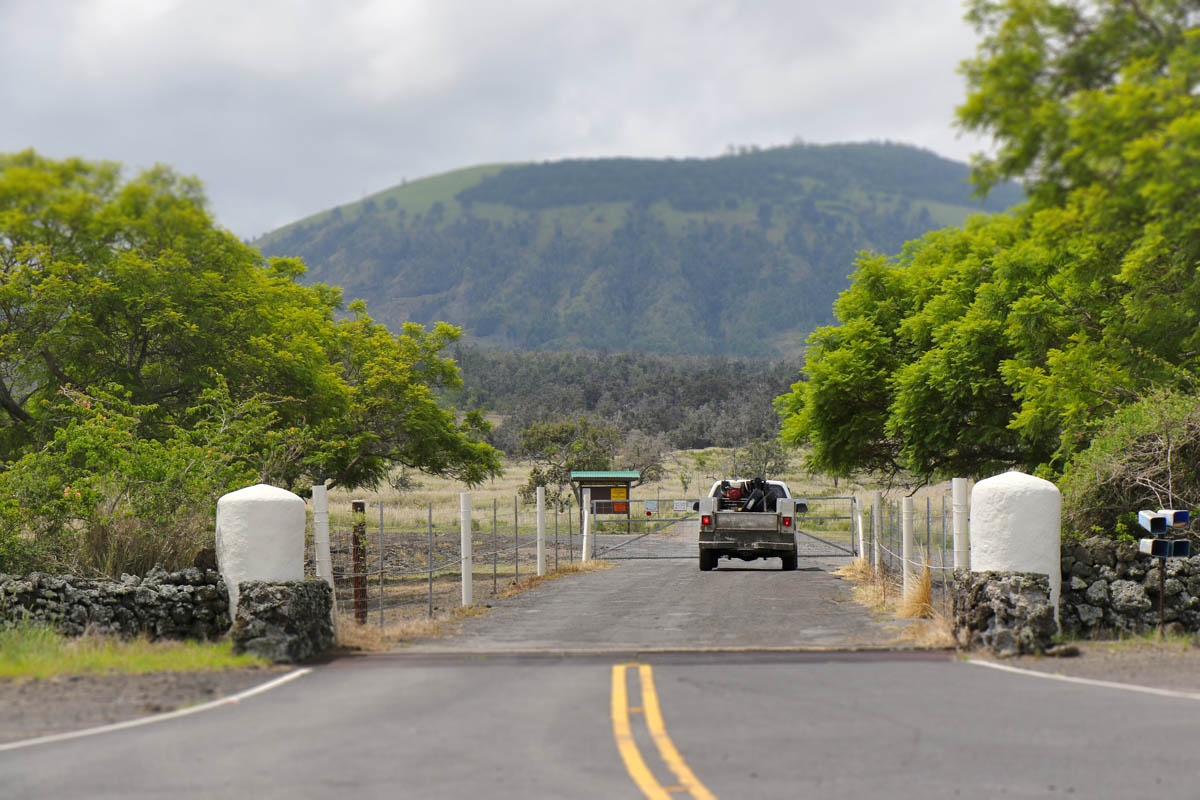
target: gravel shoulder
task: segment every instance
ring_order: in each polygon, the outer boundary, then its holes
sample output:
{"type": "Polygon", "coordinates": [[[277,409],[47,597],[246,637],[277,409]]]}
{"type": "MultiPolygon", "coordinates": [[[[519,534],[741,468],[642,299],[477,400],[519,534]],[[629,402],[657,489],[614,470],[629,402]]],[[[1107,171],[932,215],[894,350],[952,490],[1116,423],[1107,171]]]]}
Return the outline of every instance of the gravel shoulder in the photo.
{"type": "Polygon", "coordinates": [[[159,672],[143,674],[86,674],[39,680],[0,680],[0,743],[89,728],[169,711],[218,699],[259,685],[287,671],[287,667],[269,667],[192,672],[159,672]]]}
{"type": "Polygon", "coordinates": [[[1179,691],[1200,693],[1200,647],[1185,640],[1170,640],[1163,642],[1141,639],[1118,642],[1075,642],[1081,652],[1078,657],[1064,658],[1029,656],[1001,659],[992,658],[980,653],[969,653],[970,657],[976,660],[993,662],[1034,671],[1067,676],[1117,682],[1179,691]]]}

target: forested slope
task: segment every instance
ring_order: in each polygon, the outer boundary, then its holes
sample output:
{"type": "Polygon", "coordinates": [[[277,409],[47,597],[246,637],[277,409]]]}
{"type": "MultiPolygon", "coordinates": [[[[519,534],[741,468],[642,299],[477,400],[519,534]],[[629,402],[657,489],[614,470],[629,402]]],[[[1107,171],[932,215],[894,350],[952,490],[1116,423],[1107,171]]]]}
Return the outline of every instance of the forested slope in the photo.
{"type": "Polygon", "coordinates": [[[966,166],[911,147],[891,144],[793,145],[708,159],[666,160],[609,159],[476,167],[402,185],[282,228],[255,242],[267,255],[299,255],[309,264],[308,280],[332,284],[368,301],[374,315],[386,323],[447,321],[464,327],[468,340],[502,348],[635,350],[661,353],[763,356],[798,353],[807,333],[830,320],[832,301],[845,286],[855,254],[865,249],[889,253],[931,229],[960,223],[972,212],[1003,209],[1021,200],[1014,185],[998,186],[986,204],[971,202],[966,166]]]}

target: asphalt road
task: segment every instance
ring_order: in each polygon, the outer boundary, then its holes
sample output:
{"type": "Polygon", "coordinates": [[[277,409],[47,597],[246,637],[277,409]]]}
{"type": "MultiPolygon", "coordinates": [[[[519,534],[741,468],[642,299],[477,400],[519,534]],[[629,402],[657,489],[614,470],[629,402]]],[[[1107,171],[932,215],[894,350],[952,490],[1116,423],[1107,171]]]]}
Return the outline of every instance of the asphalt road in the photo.
{"type": "Polygon", "coordinates": [[[459,635],[406,648],[410,652],[621,650],[723,648],[854,648],[891,646],[902,626],[874,617],[852,601],[852,587],[828,572],[845,560],[805,560],[796,572],[782,572],[777,558],[748,562],[722,560],[716,572],[699,572],[696,559],[627,560],[608,570],[582,574],[544,584],[538,589],[503,602],[484,615],[467,619],[459,635]]]}
{"type": "Polygon", "coordinates": [[[755,642],[753,631],[808,630],[814,643],[836,641],[834,618],[844,614],[846,643],[882,627],[835,595],[822,606],[820,585],[841,589],[826,573],[711,572],[693,581],[669,562],[647,562],[551,583],[473,622],[461,637],[417,650],[337,660],[270,692],[213,711],[103,735],[0,753],[0,798],[287,797],[638,798],[641,785],[664,787],[663,797],[792,798],[1086,797],[1090,798],[1193,797],[1200,795],[1200,771],[1193,754],[1200,730],[1197,702],[1052,681],[968,665],[943,652],[699,650],[702,642],[755,642]],[[736,638],[706,630],[722,609],[740,621],[736,638]],[[654,584],[626,602],[627,577],[654,584]],[[534,646],[517,651],[512,626],[522,626],[534,646]],[[668,653],[645,645],[665,642],[680,649],[668,653]],[[674,598],[666,608],[638,604],[674,598]],[[615,636],[611,652],[601,647],[605,635],[615,636]],[[788,602],[794,625],[783,625],[788,602]]]}

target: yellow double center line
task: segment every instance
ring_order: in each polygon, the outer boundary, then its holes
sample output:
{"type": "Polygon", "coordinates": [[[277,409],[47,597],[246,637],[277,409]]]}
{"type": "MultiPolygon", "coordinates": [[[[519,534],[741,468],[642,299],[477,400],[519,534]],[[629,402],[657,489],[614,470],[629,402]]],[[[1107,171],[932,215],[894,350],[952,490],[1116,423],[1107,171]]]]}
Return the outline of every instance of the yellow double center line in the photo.
{"type": "Polygon", "coordinates": [[[672,792],[686,791],[698,800],[716,800],[715,796],[699,781],[687,765],[667,734],[653,680],[651,665],[618,664],[613,666],[611,713],[616,744],[628,771],[635,782],[645,795],[652,800],[670,800],[672,792]],[[679,786],[663,787],[648,768],[634,739],[630,721],[630,713],[641,712],[662,760],[676,777],[679,786]],[[637,666],[641,690],[641,707],[629,707],[626,673],[630,666],[637,666]]]}

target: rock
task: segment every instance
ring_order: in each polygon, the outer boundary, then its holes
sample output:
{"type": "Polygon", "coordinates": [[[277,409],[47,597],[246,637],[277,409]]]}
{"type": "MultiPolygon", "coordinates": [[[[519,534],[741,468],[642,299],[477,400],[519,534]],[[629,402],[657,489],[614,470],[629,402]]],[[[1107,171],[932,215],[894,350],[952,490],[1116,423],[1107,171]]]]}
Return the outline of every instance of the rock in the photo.
{"type": "Polygon", "coordinates": [[[1091,627],[1103,619],[1104,614],[1102,610],[1091,605],[1081,604],[1076,607],[1076,612],[1081,622],[1084,626],[1091,627]]]}
{"type": "Polygon", "coordinates": [[[1086,590],[1088,587],[1088,582],[1077,576],[1073,576],[1070,581],[1069,587],[1071,591],[1081,592],[1086,590]]]}
{"type": "Polygon", "coordinates": [[[1146,593],[1145,588],[1136,582],[1124,580],[1116,580],[1110,586],[1111,607],[1116,611],[1125,614],[1143,612],[1150,609],[1152,604],[1146,593]]]}
{"type": "Polygon", "coordinates": [[[217,570],[217,564],[215,547],[205,547],[197,555],[193,563],[195,567],[202,571],[213,570],[217,570]]]}
{"type": "Polygon", "coordinates": [[[300,663],[316,657],[333,644],[332,609],[332,590],[323,579],[272,583],[257,581],[246,581],[239,584],[237,613],[232,632],[234,653],[250,652],[277,663],[300,663]]]}
{"type": "Polygon", "coordinates": [[[1069,658],[1079,656],[1081,652],[1078,646],[1073,644],[1065,643],[1047,648],[1044,652],[1045,656],[1060,658],[1069,658]]]}
{"type": "Polygon", "coordinates": [[[1091,605],[1102,607],[1107,605],[1109,600],[1108,582],[1102,579],[1094,582],[1087,588],[1086,595],[1087,599],[1091,605]]]}

